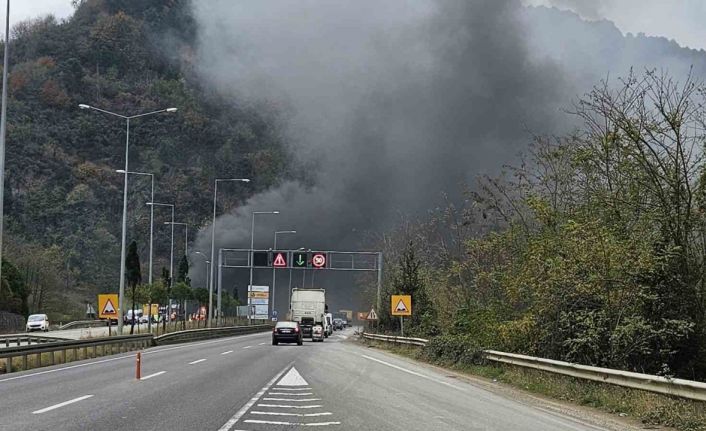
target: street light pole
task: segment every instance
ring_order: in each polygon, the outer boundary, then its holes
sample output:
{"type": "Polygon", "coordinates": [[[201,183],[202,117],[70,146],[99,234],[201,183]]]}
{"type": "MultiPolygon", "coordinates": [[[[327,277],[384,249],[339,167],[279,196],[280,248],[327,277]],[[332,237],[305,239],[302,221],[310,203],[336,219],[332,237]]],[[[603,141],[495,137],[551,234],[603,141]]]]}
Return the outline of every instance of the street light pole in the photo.
{"type": "Polygon", "coordinates": [[[249,282],[249,286],[252,286],[253,280],[254,241],[255,216],[259,214],[271,214],[275,215],[279,214],[279,211],[253,211],[252,214],[251,233],[250,256],[249,262],[250,264],[249,282]]]}
{"type": "Polygon", "coordinates": [[[174,215],[175,205],[171,204],[152,202],[148,202],[147,205],[152,206],[158,206],[171,207],[171,237],[170,260],[170,273],[169,286],[170,290],[173,285],[174,274],[173,273],[173,266],[174,244],[174,215]]]}
{"type": "Polygon", "coordinates": [[[2,89],[0,116],[0,281],[2,273],[1,271],[2,267],[1,263],[2,259],[3,241],[4,209],[4,182],[5,160],[6,121],[7,113],[7,87],[9,63],[9,40],[10,0],[7,0],[6,11],[5,36],[3,66],[2,89]]]}
{"type": "Polygon", "coordinates": [[[123,326],[122,319],[125,286],[126,248],[127,210],[127,196],[129,168],[129,144],[130,120],[132,119],[165,112],[170,113],[176,112],[178,108],[170,108],[129,116],[122,115],[85,104],[79,104],[79,108],[93,110],[121,118],[126,120],[125,162],[124,171],[123,205],[122,218],[121,251],[121,262],[118,307],[118,334],[122,334],[122,328],[123,326]]]}
{"type": "MultiPolygon", "coordinates": [[[[274,317],[275,307],[275,297],[276,289],[275,291],[276,281],[276,274],[274,265],[273,264],[272,275],[272,317],[274,317]]],[[[276,252],[277,250],[277,234],[296,234],[296,230],[290,230],[288,231],[275,231],[274,236],[273,251],[276,252]]],[[[291,264],[290,266],[290,280],[291,278],[291,264]]]]}
{"type": "MultiPolygon", "coordinates": [[[[249,183],[251,180],[244,178],[216,178],[214,183],[213,211],[211,245],[211,260],[212,262],[210,270],[208,287],[209,291],[209,299],[208,320],[207,324],[209,328],[212,327],[213,309],[213,295],[214,273],[214,267],[213,263],[215,254],[215,238],[216,226],[217,204],[217,186],[219,181],[232,181],[249,183]]],[[[219,290],[217,303],[219,316],[221,309],[221,296],[219,290]]]]}
{"type": "MultiPolygon", "coordinates": [[[[153,237],[154,215],[154,210],[153,206],[150,206],[150,230],[149,253],[149,280],[148,282],[151,286],[153,283],[153,237]]],[[[154,201],[154,174],[141,172],[130,171],[128,174],[148,176],[152,177],[151,178],[151,201],[154,201]]],[[[125,171],[121,169],[115,171],[124,175],[125,171]]]]}
{"type": "Polygon", "coordinates": [[[188,225],[187,223],[173,222],[164,222],[165,225],[177,225],[184,226],[185,230],[185,255],[188,259],[188,225]]]}

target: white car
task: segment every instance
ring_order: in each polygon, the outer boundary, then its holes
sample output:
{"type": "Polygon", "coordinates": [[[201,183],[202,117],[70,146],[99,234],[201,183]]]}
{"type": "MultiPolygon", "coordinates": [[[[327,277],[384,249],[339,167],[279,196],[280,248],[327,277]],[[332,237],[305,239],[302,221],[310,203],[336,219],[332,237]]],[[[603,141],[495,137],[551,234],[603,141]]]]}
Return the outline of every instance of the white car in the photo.
{"type": "Polygon", "coordinates": [[[26,327],[26,332],[31,332],[37,330],[47,332],[49,329],[49,322],[47,314],[33,314],[28,317],[26,327]]]}

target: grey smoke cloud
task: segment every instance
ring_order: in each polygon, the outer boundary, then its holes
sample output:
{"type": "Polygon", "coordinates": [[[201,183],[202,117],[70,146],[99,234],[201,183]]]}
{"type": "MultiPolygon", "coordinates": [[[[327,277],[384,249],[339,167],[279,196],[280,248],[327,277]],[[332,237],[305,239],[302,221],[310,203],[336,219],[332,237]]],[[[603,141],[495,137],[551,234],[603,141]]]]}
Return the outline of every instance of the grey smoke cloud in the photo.
{"type": "MultiPolygon", "coordinates": [[[[418,214],[437,204],[444,192],[458,198],[463,184],[481,173],[495,172],[518,152],[528,140],[528,130],[555,131],[563,82],[555,66],[534,61],[524,43],[524,30],[518,15],[522,9],[519,1],[506,0],[446,1],[316,1],[278,2],[214,0],[194,3],[194,12],[199,24],[198,72],[220,91],[237,99],[274,100],[291,110],[287,133],[293,155],[303,162],[316,157],[315,185],[309,188],[291,181],[253,197],[246,205],[219,219],[219,247],[248,247],[251,210],[281,210],[281,216],[259,220],[255,247],[270,247],[274,228],[297,229],[296,243],[313,248],[344,249],[359,246],[365,231],[385,229],[399,219],[399,214],[418,214]]],[[[209,250],[211,236],[202,234],[196,247],[209,250]]]]}
{"type": "MultiPolygon", "coordinates": [[[[256,247],[271,248],[274,229],[297,229],[296,238],[287,238],[287,247],[307,247],[315,249],[350,249],[362,246],[365,231],[380,231],[399,221],[400,214],[418,215],[440,203],[442,192],[458,199],[463,185],[481,173],[495,173],[526,147],[531,133],[562,133],[573,124],[561,109],[607,74],[625,75],[630,67],[669,67],[677,75],[704,57],[642,39],[626,39],[609,22],[585,23],[577,17],[549,9],[523,7],[518,0],[321,1],[278,2],[213,0],[193,3],[195,17],[199,23],[198,74],[235,103],[245,100],[272,101],[286,109],[288,147],[301,166],[313,166],[313,186],[290,181],[254,196],[245,205],[218,219],[218,247],[249,247],[250,215],[252,210],[281,210],[281,215],[257,220],[256,247]]],[[[210,250],[210,228],[197,239],[197,249],[210,250]]]]}

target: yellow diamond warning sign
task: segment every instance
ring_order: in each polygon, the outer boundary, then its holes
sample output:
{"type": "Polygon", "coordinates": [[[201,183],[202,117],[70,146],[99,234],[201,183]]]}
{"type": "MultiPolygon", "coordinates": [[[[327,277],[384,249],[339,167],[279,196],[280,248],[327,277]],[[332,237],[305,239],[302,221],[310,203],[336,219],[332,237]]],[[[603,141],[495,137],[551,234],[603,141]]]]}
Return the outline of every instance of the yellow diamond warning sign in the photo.
{"type": "Polygon", "coordinates": [[[412,312],[412,304],[411,295],[391,295],[391,314],[394,316],[411,316],[412,312]]]}
{"type": "Polygon", "coordinates": [[[98,294],[98,302],[99,318],[103,318],[118,319],[118,294],[98,294]]]}

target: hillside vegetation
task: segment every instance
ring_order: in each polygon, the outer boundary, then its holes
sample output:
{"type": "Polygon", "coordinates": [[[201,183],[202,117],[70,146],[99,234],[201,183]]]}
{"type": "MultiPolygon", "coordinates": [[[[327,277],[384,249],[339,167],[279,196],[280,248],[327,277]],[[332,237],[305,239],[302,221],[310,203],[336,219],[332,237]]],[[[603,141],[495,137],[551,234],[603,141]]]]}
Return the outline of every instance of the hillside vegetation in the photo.
{"type": "MultiPolygon", "coordinates": [[[[125,121],[96,112],[79,110],[79,102],[127,115],[175,106],[180,111],[132,121],[131,127],[130,170],[155,173],[156,201],[176,204],[176,221],[190,223],[190,234],[209,220],[213,183],[215,177],[251,177],[250,186],[229,187],[218,199],[226,209],[286,176],[288,161],[280,135],[277,113],[270,106],[253,106],[238,100],[225,100],[202,86],[190,71],[195,29],[186,1],[77,0],[75,15],[61,23],[50,16],[15,25],[10,43],[9,105],[5,210],[7,265],[13,266],[13,271],[3,271],[3,284],[0,288],[0,309],[24,313],[41,310],[50,312],[55,319],[81,316],[84,301],[95,301],[95,293],[117,291],[122,199],[122,176],[113,172],[124,167],[125,121]]],[[[136,239],[146,281],[148,259],[150,178],[130,176],[128,242],[136,239]]],[[[170,228],[161,224],[171,216],[167,209],[155,209],[155,278],[169,265],[170,228]]],[[[175,265],[183,251],[183,231],[177,228],[175,265]]]]}
{"type": "Polygon", "coordinates": [[[706,379],[705,263],[706,259],[706,165],[703,160],[704,128],[704,85],[689,76],[676,78],[648,71],[609,85],[598,86],[572,108],[584,125],[572,135],[554,138],[538,137],[522,164],[509,168],[502,178],[482,178],[461,207],[450,204],[422,221],[409,221],[385,238],[386,259],[392,275],[386,284],[381,313],[383,327],[395,331],[400,323],[390,315],[388,294],[407,293],[413,296],[414,314],[405,327],[412,334],[434,337],[430,350],[450,361],[473,361],[479,349],[490,348],[586,364],[687,378],[706,379]]]}

